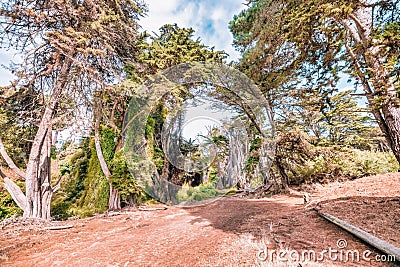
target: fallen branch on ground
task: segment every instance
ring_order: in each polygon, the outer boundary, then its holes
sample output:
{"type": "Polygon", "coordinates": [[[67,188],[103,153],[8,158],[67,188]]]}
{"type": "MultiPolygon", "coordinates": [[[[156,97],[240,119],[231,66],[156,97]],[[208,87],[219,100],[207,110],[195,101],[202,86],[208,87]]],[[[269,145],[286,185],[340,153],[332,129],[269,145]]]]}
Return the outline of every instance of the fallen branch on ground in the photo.
{"type": "Polygon", "coordinates": [[[166,206],[160,207],[151,207],[141,206],[137,208],[141,211],[147,211],[162,210],[166,210],[167,208],[166,206]]]}
{"type": "Polygon", "coordinates": [[[400,248],[394,246],[394,245],[390,244],[383,240],[378,238],[363,230],[354,226],[327,213],[320,212],[318,209],[314,208],[320,216],[347,231],[375,248],[389,255],[395,255],[396,260],[400,262],[400,248]]]}
{"type": "Polygon", "coordinates": [[[45,227],[44,230],[57,230],[68,229],[73,227],[73,225],[67,225],[63,226],[53,226],[45,227]]]}

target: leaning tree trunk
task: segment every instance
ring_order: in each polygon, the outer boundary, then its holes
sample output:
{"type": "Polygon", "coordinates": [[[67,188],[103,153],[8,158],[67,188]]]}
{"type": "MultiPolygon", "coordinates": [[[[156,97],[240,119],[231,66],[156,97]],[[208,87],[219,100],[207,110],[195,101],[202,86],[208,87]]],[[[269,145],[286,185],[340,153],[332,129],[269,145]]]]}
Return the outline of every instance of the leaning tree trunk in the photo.
{"type": "MultiPolygon", "coordinates": [[[[372,113],[378,124],[398,162],[400,163],[400,111],[395,102],[398,100],[392,79],[390,77],[389,72],[385,64],[385,57],[382,49],[372,37],[373,23],[372,7],[361,7],[349,16],[348,20],[342,22],[345,27],[346,27],[348,34],[356,44],[360,47],[361,54],[356,52],[348,45],[346,45],[347,50],[354,62],[354,67],[362,83],[372,113]],[[363,67],[364,64],[371,70],[368,76],[367,71],[363,67]],[[381,99],[375,98],[385,96],[381,99]],[[370,79],[365,78],[371,75],[370,79]]],[[[360,1],[366,5],[365,0],[360,1]]]]}
{"type": "Polygon", "coordinates": [[[38,162],[39,163],[36,167],[38,172],[36,176],[28,176],[17,167],[7,153],[0,138],[0,153],[14,173],[18,174],[23,179],[27,178],[27,184],[41,185],[34,187],[27,187],[27,195],[32,196],[29,200],[30,207],[27,207],[28,199],[17,184],[10,179],[0,170],[0,175],[3,180],[5,188],[10,194],[12,198],[16,203],[24,212],[24,217],[33,218],[50,219],[50,202],[53,191],[53,189],[50,185],[50,151],[51,133],[45,136],[42,144],[39,150],[41,151],[38,162]],[[29,194],[32,189],[36,189],[33,193],[29,194]]]}
{"type": "Polygon", "coordinates": [[[388,133],[386,137],[391,148],[398,162],[400,163],[400,109],[395,107],[384,107],[383,106],[382,111],[385,117],[386,123],[388,127],[388,133]]]}
{"type": "Polygon", "coordinates": [[[120,195],[117,189],[114,188],[112,184],[111,177],[111,173],[104,158],[104,156],[102,152],[99,133],[100,119],[101,118],[96,118],[95,127],[95,147],[97,156],[103,173],[108,181],[109,185],[109,194],[108,209],[111,210],[116,210],[121,209],[120,199],[120,195]]]}

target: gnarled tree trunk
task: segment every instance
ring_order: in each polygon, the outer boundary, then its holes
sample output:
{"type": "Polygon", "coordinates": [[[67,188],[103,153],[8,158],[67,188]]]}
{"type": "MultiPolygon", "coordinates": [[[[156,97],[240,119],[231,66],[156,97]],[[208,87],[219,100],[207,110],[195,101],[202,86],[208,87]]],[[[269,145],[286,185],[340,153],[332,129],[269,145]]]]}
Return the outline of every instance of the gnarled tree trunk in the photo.
{"type": "Polygon", "coordinates": [[[71,63],[67,61],[63,65],[57,78],[56,85],[47,104],[36,133],[30,153],[26,171],[25,173],[18,169],[6,152],[2,143],[0,141],[0,151],[11,169],[18,175],[26,180],[26,196],[14,182],[7,178],[4,179],[6,188],[13,197],[17,204],[23,209],[25,218],[38,218],[47,220],[50,219],[50,204],[53,193],[55,190],[51,185],[51,166],[50,162],[52,125],[52,121],[55,109],[59,101],[59,99],[66,83],[67,75],[71,63]]]}
{"type": "Polygon", "coordinates": [[[63,65],[57,78],[53,92],[46,107],[33,142],[26,171],[26,207],[24,211],[24,217],[29,218],[33,218],[50,219],[50,204],[52,195],[54,190],[51,185],[50,154],[51,149],[52,121],[57,104],[67,81],[67,77],[71,61],[66,61],[63,65]]]}
{"type": "MultiPolygon", "coordinates": [[[[243,141],[247,140],[244,136],[248,133],[244,133],[240,130],[232,128],[230,129],[229,152],[229,156],[230,160],[227,167],[226,178],[236,177],[237,181],[240,188],[245,188],[249,187],[249,182],[246,175],[245,168],[246,155],[249,149],[249,144],[243,141]]],[[[225,187],[227,186],[230,187],[234,185],[228,184],[229,180],[227,181],[221,181],[223,182],[222,186],[225,187]]]]}
{"type": "Polygon", "coordinates": [[[400,163],[400,109],[395,107],[385,107],[382,109],[385,119],[388,130],[388,132],[385,136],[398,162],[400,163]]]}

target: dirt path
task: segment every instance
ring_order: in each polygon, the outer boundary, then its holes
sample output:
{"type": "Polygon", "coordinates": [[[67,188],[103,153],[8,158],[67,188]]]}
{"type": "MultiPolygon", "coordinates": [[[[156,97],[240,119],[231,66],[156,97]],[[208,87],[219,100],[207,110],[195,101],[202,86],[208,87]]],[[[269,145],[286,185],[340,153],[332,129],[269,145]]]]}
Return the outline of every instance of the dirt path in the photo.
{"type": "Polygon", "coordinates": [[[317,262],[314,257],[311,262],[299,264],[295,262],[292,266],[396,266],[395,263],[385,263],[376,261],[375,256],[380,254],[350,235],[320,218],[315,211],[310,208],[318,203],[320,208],[352,223],[400,247],[400,175],[393,175],[370,177],[344,183],[337,183],[313,188],[310,192],[313,203],[306,208],[301,194],[283,195],[261,200],[248,200],[237,196],[223,199],[206,206],[189,208],[170,207],[166,210],[145,211],[133,210],[126,210],[119,214],[109,214],[86,219],[57,223],[63,225],[73,225],[71,229],[57,230],[44,230],[42,226],[9,225],[0,230],[0,266],[7,266],[291,266],[286,260],[291,258],[285,254],[279,262],[272,250],[280,251],[287,248],[292,254],[292,259],[296,259],[296,253],[315,251],[317,256],[324,250],[335,249],[338,253],[317,262]],[[368,250],[373,251],[368,257],[372,261],[359,260],[342,256],[340,261],[340,250],[345,254],[356,250],[361,253],[368,250]],[[337,240],[345,241],[347,245],[344,249],[338,249],[337,240]]]}

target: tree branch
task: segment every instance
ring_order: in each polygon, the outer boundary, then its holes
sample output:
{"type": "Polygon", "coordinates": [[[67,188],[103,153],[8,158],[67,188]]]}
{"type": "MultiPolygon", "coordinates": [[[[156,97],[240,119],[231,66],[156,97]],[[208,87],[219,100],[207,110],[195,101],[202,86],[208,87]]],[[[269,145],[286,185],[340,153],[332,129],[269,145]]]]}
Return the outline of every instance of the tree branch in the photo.
{"type": "Polygon", "coordinates": [[[62,175],[60,175],[55,185],[53,186],[52,187],[52,192],[54,193],[60,189],[61,185],[61,182],[60,184],[62,177],[62,175]]]}
{"type": "Polygon", "coordinates": [[[95,124],[95,145],[97,156],[99,160],[101,168],[103,172],[107,179],[109,179],[111,175],[111,173],[104,158],[102,151],[100,142],[99,131],[100,120],[97,116],[95,124]]]}
{"type": "Polygon", "coordinates": [[[12,198],[21,209],[25,212],[26,204],[26,198],[20,187],[14,183],[11,179],[7,178],[0,170],[0,176],[3,178],[4,186],[8,192],[9,192],[12,197],[12,198]]]}
{"type": "Polygon", "coordinates": [[[13,161],[9,156],[5,148],[1,139],[0,137],[0,153],[6,162],[8,166],[9,166],[11,170],[21,178],[24,180],[25,180],[26,176],[25,172],[24,172],[17,167],[13,161]]]}
{"type": "Polygon", "coordinates": [[[353,14],[349,14],[349,16],[354,22],[355,23],[358,30],[358,34],[360,37],[363,43],[363,46],[366,47],[366,43],[367,41],[366,37],[364,33],[366,30],[363,26],[359,19],[354,15],[353,14]]]}
{"type": "Polygon", "coordinates": [[[125,126],[122,130],[121,134],[124,134],[125,132],[133,121],[140,115],[143,113],[144,113],[145,110],[142,110],[139,112],[133,117],[131,119],[125,126]]]}
{"type": "MultiPolygon", "coordinates": [[[[368,81],[363,72],[362,67],[355,54],[351,47],[348,45],[347,40],[346,40],[345,45],[346,49],[353,61],[355,66],[355,70],[356,70],[358,76],[361,80],[366,97],[371,107],[371,112],[375,118],[377,122],[379,127],[385,136],[390,145],[391,145],[391,141],[389,138],[389,129],[382,114],[380,110],[376,109],[372,103],[373,103],[373,93],[374,93],[368,81]]],[[[348,34],[346,31],[346,39],[349,39],[348,38],[348,34]]]]}

